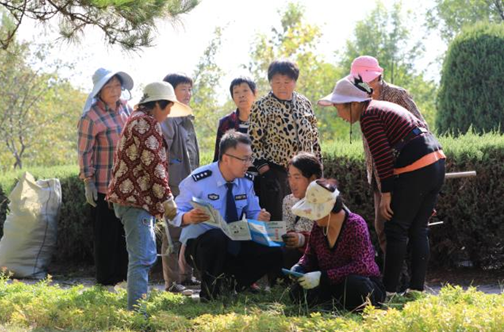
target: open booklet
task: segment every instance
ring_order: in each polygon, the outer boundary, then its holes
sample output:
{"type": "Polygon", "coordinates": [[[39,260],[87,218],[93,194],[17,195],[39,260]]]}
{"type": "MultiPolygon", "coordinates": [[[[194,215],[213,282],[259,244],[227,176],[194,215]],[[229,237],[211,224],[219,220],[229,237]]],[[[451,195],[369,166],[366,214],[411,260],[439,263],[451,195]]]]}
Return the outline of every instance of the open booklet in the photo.
{"type": "Polygon", "coordinates": [[[283,221],[274,221],[264,222],[251,219],[244,219],[228,223],[224,220],[218,211],[208,202],[193,196],[191,203],[194,208],[198,208],[206,213],[211,218],[204,223],[220,228],[231,239],[235,241],[247,241],[251,240],[255,242],[266,246],[273,247],[284,246],[281,236],[286,233],[286,223],[283,221]]]}

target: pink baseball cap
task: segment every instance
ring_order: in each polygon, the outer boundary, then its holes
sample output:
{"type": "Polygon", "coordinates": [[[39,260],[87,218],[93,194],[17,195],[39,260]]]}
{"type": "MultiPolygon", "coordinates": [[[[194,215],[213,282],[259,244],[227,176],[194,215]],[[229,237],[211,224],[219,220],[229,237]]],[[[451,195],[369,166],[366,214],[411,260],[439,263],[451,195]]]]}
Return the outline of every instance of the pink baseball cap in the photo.
{"type": "Polygon", "coordinates": [[[352,76],[356,77],[360,75],[364,82],[368,83],[383,73],[383,68],[380,67],[377,59],[371,56],[364,55],[366,56],[360,56],[353,60],[351,67],[351,72],[350,72],[352,76]]]}

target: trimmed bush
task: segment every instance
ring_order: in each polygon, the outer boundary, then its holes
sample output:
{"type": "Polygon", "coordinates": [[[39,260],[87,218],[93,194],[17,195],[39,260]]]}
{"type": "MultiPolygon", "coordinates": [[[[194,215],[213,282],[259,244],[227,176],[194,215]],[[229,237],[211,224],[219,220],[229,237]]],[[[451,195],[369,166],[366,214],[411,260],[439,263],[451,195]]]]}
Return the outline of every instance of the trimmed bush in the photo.
{"type": "MultiPolygon", "coordinates": [[[[437,220],[445,221],[442,225],[434,226],[430,229],[431,247],[431,264],[439,266],[449,266],[470,265],[485,269],[504,269],[504,191],[504,136],[494,133],[490,133],[480,136],[472,132],[457,138],[450,136],[440,139],[447,157],[447,172],[476,170],[478,174],[476,178],[455,179],[446,180],[441,196],[436,208],[438,212],[437,220]]],[[[77,177],[77,166],[40,168],[28,170],[37,178],[45,178],[56,177],[60,179],[63,192],[63,202],[58,229],[58,249],[55,260],[62,262],[92,262],[92,224],[90,218],[90,207],[85,202],[82,183],[77,177]]],[[[325,171],[325,176],[338,180],[340,189],[348,207],[353,211],[362,215],[368,223],[374,243],[377,244],[373,225],[374,210],[372,193],[366,179],[362,143],[358,140],[352,144],[341,142],[323,146],[325,171]]],[[[16,174],[11,173],[0,176],[0,192],[9,193],[15,183],[16,174]]],[[[202,154],[202,160],[209,161],[211,153],[202,154]]],[[[0,215],[0,226],[6,218],[0,215]]]]}
{"type": "Polygon", "coordinates": [[[504,24],[493,24],[482,22],[465,29],[456,37],[450,45],[443,65],[441,82],[437,102],[437,110],[436,127],[439,133],[450,132],[457,135],[466,132],[471,126],[475,132],[480,133],[498,130],[503,134],[504,128],[504,24]]]}

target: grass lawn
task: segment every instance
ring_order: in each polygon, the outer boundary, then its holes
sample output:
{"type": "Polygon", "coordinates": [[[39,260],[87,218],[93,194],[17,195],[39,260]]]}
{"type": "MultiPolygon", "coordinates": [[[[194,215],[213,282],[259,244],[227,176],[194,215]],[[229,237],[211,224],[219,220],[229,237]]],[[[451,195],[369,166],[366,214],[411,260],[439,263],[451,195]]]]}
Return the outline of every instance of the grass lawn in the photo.
{"type": "Polygon", "coordinates": [[[291,302],[284,287],[278,286],[269,293],[231,295],[209,304],[202,304],[190,298],[154,290],[142,304],[146,314],[126,311],[126,291],[120,288],[113,292],[99,286],[87,287],[81,285],[65,288],[51,284],[50,280],[29,284],[9,280],[5,275],[0,280],[0,331],[280,331],[419,331],[504,331],[504,294],[485,294],[473,288],[464,291],[461,287],[445,286],[438,295],[419,294],[411,297],[397,297],[386,303],[382,309],[368,307],[362,314],[338,311],[334,308],[319,308],[309,309],[302,305],[296,305],[291,302]]]}

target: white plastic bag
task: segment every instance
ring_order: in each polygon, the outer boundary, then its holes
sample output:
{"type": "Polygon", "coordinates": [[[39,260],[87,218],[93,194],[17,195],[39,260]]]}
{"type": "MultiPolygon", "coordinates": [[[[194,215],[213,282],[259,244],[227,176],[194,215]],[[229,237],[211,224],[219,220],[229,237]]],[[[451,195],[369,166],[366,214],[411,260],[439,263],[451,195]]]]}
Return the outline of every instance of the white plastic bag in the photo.
{"type": "Polygon", "coordinates": [[[6,268],[18,278],[32,278],[41,279],[47,277],[47,267],[56,248],[58,214],[61,206],[62,197],[59,179],[40,180],[36,181],[32,175],[25,172],[9,196],[9,213],[4,224],[4,234],[0,242],[0,268],[6,268]]]}

